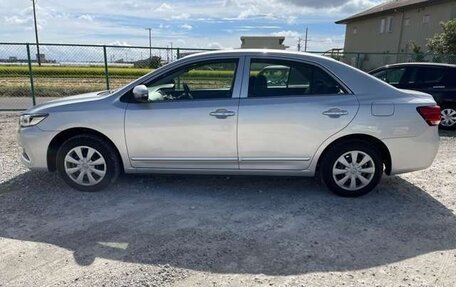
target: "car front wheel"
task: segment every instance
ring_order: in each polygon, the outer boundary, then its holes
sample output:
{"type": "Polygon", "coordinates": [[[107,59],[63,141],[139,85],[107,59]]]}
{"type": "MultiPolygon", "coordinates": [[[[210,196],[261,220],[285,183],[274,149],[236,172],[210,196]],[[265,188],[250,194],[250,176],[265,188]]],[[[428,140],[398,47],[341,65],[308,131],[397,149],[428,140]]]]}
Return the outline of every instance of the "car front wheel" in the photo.
{"type": "Polygon", "coordinates": [[[368,142],[360,141],[349,141],[334,145],[324,156],[321,163],[321,175],[324,182],[331,191],[341,196],[350,197],[355,197],[363,195],[371,191],[377,185],[381,178],[383,171],[383,164],[381,154],[375,146],[368,142]]]}
{"type": "Polygon", "coordinates": [[[446,107],[441,109],[441,118],[440,127],[444,129],[455,129],[456,127],[456,108],[450,107],[446,107]]]}
{"type": "Polygon", "coordinates": [[[81,191],[90,191],[88,192],[98,191],[106,187],[115,181],[120,171],[120,163],[117,154],[111,145],[103,139],[97,136],[91,135],[79,135],[71,138],[64,142],[57,154],[57,168],[59,173],[66,183],[72,187],[81,191]]]}

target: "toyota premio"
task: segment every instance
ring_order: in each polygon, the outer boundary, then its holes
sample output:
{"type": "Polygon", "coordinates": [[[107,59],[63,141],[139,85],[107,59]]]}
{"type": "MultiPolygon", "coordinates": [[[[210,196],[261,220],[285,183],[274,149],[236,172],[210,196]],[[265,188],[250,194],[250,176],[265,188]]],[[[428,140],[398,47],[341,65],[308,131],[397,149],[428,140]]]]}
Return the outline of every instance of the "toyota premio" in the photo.
{"type": "Polygon", "coordinates": [[[329,189],[339,195],[352,197],[366,194],[378,184],[383,174],[391,175],[425,169],[431,165],[438,151],[440,108],[429,94],[396,88],[359,70],[329,58],[302,53],[266,50],[234,50],[209,52],[188,56],[158,69],[117,90],[92,93],[63,98],[33,107],[21,115],[18,134],[21,160],[28,168],[57,171],[71,187],[84,191],[98,191],[113,183],[120,173],[161,173],[320,176],[329,189]]]}

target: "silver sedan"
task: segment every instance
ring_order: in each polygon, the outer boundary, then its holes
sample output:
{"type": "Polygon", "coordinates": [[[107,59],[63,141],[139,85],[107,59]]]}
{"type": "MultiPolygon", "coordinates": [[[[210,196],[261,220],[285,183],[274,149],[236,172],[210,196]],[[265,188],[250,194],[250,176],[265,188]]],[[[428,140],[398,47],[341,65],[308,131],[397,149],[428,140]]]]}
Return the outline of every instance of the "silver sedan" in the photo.
{"type": "Polygon", "coordinates": [[[397,89],[361,71],[329,58],[300,53],[265,50],[234,50],[203,53],[186,57],[156,70],[117,90],[86,94],[64,98],[33,107],[21,115],[18,135],[22,162],[31,169],[57,170],[70,186],[83,191],[97,191],[114,182],[120,173],[168,173],[320,176],[329,189],[342,196],[360,196],[372,190],[379,182],[384,172],[388,175],[424,169],[430,166],[438,150],[438,126],[440,119],[440,109],[429,94],[397,89]]]}

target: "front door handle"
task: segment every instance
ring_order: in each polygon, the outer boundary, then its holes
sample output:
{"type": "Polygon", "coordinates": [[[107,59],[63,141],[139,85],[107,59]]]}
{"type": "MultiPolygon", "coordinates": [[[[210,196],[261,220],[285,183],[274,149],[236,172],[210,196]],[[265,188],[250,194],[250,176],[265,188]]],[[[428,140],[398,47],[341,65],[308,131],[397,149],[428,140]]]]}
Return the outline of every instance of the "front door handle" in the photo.
{"type": "Polygon", "coordinates": [[[210,113],[210,116],[213,116],[219,119],[224,119],[230,116],[234,116],[235,114],[235,112],[224,109],[218,109],[210,113]]]}
{"type": "Polygon", "coordinates": [[[329,118],[337,118],[344,115],[348,115],[348,111],[346,110],[342,110],[338,108],[332,108],[330,109],[325,111],[321,114],[331,117],[329,118]]]}

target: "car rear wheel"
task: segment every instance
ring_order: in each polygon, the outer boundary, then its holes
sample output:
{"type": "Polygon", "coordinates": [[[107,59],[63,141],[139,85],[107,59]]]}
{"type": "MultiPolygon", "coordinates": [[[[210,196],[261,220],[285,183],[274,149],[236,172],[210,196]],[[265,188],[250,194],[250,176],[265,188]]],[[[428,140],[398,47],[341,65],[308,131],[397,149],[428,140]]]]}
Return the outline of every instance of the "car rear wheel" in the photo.
{"type": "Polygon", "coordinates": [[[71,138],[64,142],[57,154],[57,168],[59,173],[66,183],[72,187],[81,191],[86,191],[91,192],[98,191],[106,187],[115,181],[120,171],[120,162],[112,145],[101,138],[93,135],[80,135],[71,138]]]}
{"type": "Polygon", "coordinates": [[[456,108],[451,107],[446,107],[441,109],[441,118],[440,127],[444,129],[455,129],[456,127],[456,108]]]}
{"type": "Polygon", "coordinates": [[[350,197],[355,197],[363,195],[371,191],[377,185],[381,178],[383,171],[383,163],[380,153],[376,147],[368,142],[360,141],[348,141],[336,145],[326,152],[322,160],[321,165],[321,175],[324,182],[331,191],[341,196],[350,197]]]}

